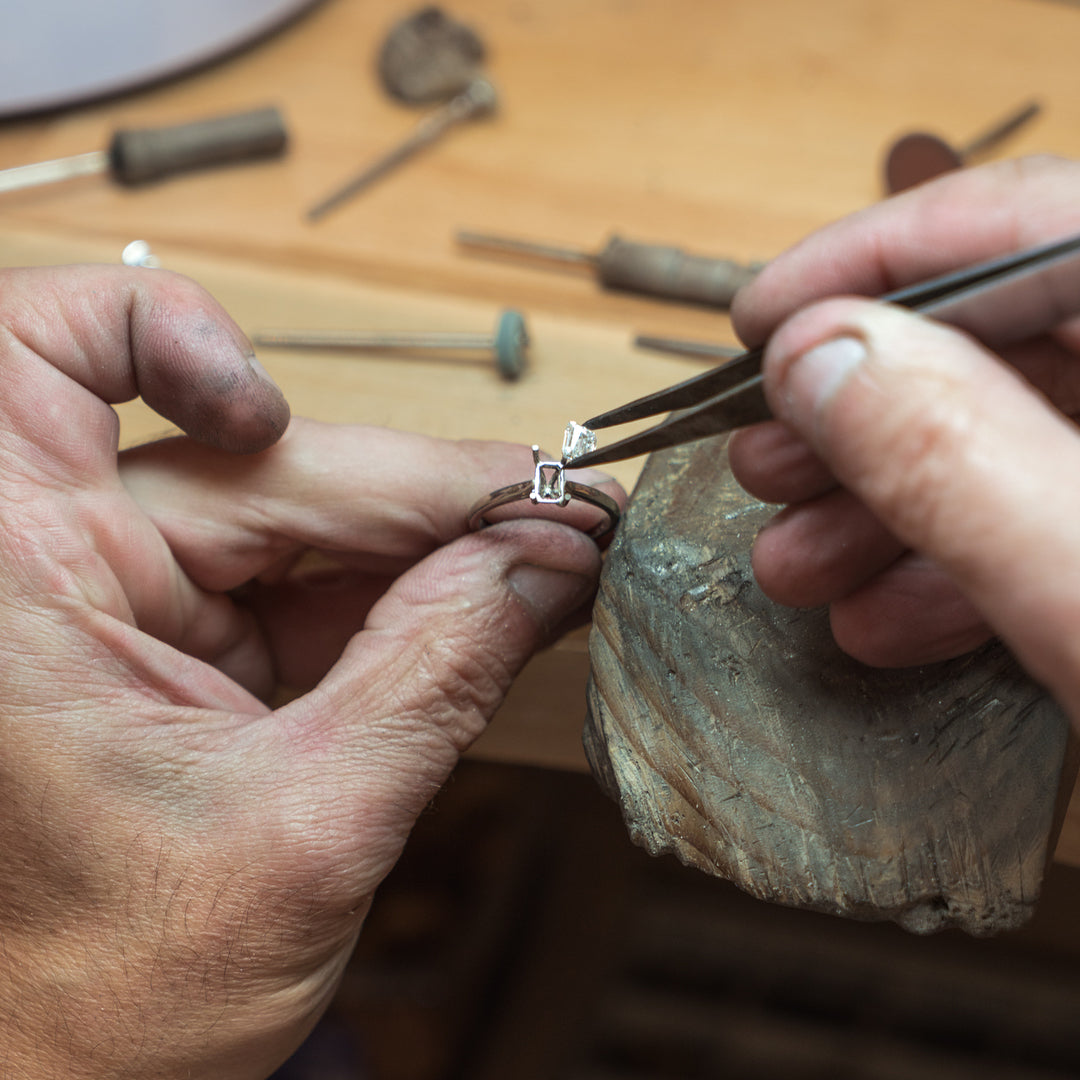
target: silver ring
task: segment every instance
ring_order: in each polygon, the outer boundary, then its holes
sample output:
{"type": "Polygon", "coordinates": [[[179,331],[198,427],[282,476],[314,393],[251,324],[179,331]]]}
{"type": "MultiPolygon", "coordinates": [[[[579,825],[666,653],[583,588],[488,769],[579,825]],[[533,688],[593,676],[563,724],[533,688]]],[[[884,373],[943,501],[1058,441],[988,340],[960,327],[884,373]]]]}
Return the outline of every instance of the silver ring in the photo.
{"type": "Polygon", "coordinates": [[[476,531],[494,524],[486,516],[493,510],[520,501],[527,501],[535,505],[546,504],[564,506],[573,500],[585,502],[602,511],[605,516],[598,524],[588,531],[587,535],[598,541],[612,534],[620,521],[620,509],[615,500],[597,488],[566,479],[565,474],[566,462],[540,461],[538,447],[533,445],[534,475],[532,480],[523,481],[498,489],[476,503],[468,513],[469,530],[476,531]]]}

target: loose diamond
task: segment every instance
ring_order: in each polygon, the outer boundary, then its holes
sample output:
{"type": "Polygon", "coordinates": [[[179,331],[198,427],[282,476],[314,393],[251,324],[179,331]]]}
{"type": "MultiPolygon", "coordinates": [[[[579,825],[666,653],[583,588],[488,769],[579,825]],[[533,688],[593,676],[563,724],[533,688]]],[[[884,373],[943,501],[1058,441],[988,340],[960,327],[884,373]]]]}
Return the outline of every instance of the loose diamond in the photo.
{"type": "Polygon", "coordinates": [[[571,462],[596,448],[597,442],[596,433],[586,427],[571,420],[567,426],[564,435],[562,450],[562,460],[567,463],[571,462]]]}

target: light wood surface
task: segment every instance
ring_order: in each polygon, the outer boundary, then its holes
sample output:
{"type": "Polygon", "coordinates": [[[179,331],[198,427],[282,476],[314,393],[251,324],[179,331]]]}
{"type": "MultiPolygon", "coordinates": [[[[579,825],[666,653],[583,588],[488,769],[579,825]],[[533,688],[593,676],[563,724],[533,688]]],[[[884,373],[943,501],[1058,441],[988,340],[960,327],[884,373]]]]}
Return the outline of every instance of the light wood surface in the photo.
{"type": "MultiPolygon", "coordinates": [[[[488,329],[505,305],[524,310],[532,333],[531,368],[520,384],[508,385],[482,366],[262,350],[260,357],[288,394],[295,411],[328,420],[382,424],[451,437],[491,437],[556,446],[564,424],[701,370],[694,363],[633,350],[632,334],[648,332],[732,342],[724,314],[603,292],[585,275],[465,256],[452,241],[455,228],[470,227],[597,250],[611,232],[741,259],[768,259],[813,229],[879,199],[881,156],[892,137],[914,128],[933,130],[959,146],[1028,98],[1040,98],[1045,112],[1001,149],[1000,155],[1044,151],[1080,157],[1080,100],[1074,91],[1080,8],[1047,0],[835,0],[722,4],[693,0],[458,0],[449,10],[477,27],[490,44],[489,72],[503,99],[497,117],[463,127],[316,226],[304,221],[303,210],[411,131],[424,112],[389,101],[375,81],[373,55],[385,31],[410,8],[387,0],[327,0],[286,31],[216,66],[124,98],[0,126],[0,167],[103,148],[115,128],[178,122],[270,103],[283,109],[292,139],[286,159],[183,177],[131,191],[98,177],[0,196],[0,265],[116,260],[130,239],[147,239],[166,267],[197,277],[245,327],[488,329]]],[[[580,632],[532,663],[476,752],[492,757],[582,768],[580,740],[588,656],[580,632]]],[[[158,434],[167,426],[137,404],[121,408],[127,441],[158,434]]],[[[1073,807],[1057,857],[1080,865],[1080,807],[1073,807]]],[[[629,486],[639,466],[628,462],[610,470],[629,486]]]]}

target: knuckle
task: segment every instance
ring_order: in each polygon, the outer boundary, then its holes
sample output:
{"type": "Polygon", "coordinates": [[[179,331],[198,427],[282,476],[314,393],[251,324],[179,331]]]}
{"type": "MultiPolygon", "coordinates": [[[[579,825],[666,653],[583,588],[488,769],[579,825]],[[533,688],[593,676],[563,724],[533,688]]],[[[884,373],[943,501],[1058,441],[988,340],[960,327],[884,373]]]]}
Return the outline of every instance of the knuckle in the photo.
{"type": "Polygon", "coordinates": [[[412,708],[436,731],[449,741],[458,753],[463,752],[479,735],[505,695],[513,676],[511,666],[506,659],[490,647],[490,636],[471,633],[463,628],[442,639],[438,648],[424,648],[413,676],[415,685],[422,687],[419,697],[413,701],[412,708]]]}

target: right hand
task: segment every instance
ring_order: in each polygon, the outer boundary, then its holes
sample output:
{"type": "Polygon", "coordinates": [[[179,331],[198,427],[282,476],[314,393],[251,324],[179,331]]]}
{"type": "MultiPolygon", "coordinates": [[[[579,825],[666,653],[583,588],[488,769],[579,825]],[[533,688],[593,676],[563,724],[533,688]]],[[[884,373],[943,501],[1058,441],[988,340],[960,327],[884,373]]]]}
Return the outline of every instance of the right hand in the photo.
{"type": "Polygon", "coordinates": [[[833,633],[842,648],[859,660],[882,667],[919,664],[962,654],[997,633],[1074,716],[1080,719],[1080,433],[1073,422],[1080,407],[1080,288],[1047,292],[1037,312],[1012,313],[1014,340],[984,344],[929,318],[846,294],[874,295],[985,259],[1080,231],[1080,164],[1042,157],[961,171],[914,189],[822,230],[773,262],[737,298],[733,314],[739,334],[751,345],[767,340],[764,373],[774,420],[736,433],[729,447],[734,474],[751,495],[787,506],[758,536],[753,569],[763,590],[779,602],[796,606],[829,605],[833,633]]]}

